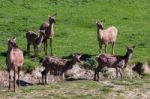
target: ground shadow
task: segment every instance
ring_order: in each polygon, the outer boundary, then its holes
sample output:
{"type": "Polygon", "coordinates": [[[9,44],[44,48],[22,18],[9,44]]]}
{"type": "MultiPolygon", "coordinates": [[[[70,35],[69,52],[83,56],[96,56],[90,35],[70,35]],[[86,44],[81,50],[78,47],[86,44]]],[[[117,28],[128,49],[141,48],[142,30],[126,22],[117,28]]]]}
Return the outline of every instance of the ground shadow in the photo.
{"type": "Polygon", "coordinates": [[[0,56],[2,56],[6,57],[7,53],[8,52],[2,52],[1,51],[0,56]]]}
{"type": "Polygon", "coordinates": [[[34,84],[27,82],[23,80],[17,80],[16,82],[18,86],[20,81],[20,86],[25,86],[30,85],[30,86],[34,84]]]}
{"type": "Polygon", "coordinates": [[[67,78],[66,81],[71,81],[84,80],[88,80],[90,79],[80,78],[76,78],[78,79],[72,78],[67,78]]]}
{"type": "MultiPolygon", "coordinates": [[[[84,53],[77,53],[80,54],[81,54],[80,60],[82,61],[86,61],[90,59],[94,56],[95,56],[97,55],[93,55],[84,53]]],[[[64,59],[71,59],[73,55],[73,54],[77,54],[75,53],[72,53],[66,56],[61,57],[64,59]]]]}

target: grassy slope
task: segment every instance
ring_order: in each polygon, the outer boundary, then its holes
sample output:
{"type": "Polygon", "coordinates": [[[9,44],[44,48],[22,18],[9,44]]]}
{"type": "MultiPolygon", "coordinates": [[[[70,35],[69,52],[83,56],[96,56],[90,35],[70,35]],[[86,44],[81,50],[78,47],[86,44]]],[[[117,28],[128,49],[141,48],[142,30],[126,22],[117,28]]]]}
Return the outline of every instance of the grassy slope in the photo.
{"type": "MultiPolygon", "coordinates": [[[[106,27],[113,25],[117,27],[119,31],[116,47],[116,54],[124,54],[125,50],[125,45],[131,45],[136,44],[137,46],[133,56],[132,61],[142,61],[149,60],[150,44],[149,39],[150,35],[149,30],[150,32],[150,19],[149,21],[150,9],[149,10],[150,1],[148,0],[91,0],[35,0],[0,0],[0,35],[1,33],[0,42],[0,64],[1,62],[0,68],[5,68],[5,53],[7,49],[7,38],[13,36],[17,36],[18,43],[21,49],[25,51],[26,49],[26,42],[25,35],[26,31],[30,30],[38,32],[39,26],[44,22],[48,20],[48,14],[52,14],[57,13],[57,22],[55,26],[54,49],[55,56],[63,56],[73,52],[82,52],[92,54],[98,54],[98,46],[96,36],[96,28],[95,23],[96,19],[106,19],[105,26],[106,27]]],[[[38,65],[38,60],[33,58],[32,59],[26,56],[24,67],[26,68],[38,65]]],[[[41,57],[43,57],[45,53],[41,53],[41,57]]]]}
{"type": "Polygon", "coordinates": [[[141,79],[127,80],[129,79],[120,80],[116,80],[104,81],[98,82],[85,80],[79,81],[66,81],[65,83],[61,83],[46,85],[38,85],[22,87],[19,90],[18,88],[16,93],[12,92],[7,92],[7,88],[1,88],[0,86],[0,96],[1,98],[14,99],[19,98],[24,99],[28,98],[41,99],[84,99],[108,99],[112,98],[119,99],[128,99],[126,98],[132,99],[137,98],[135,99],[140,99],[144,98],[144,96],[148,98],[149,97],[150,99],[149,92],[149,87],[150,89],[149,83],[150,81],[149,76],[145,76],[145,77],[141,79]]]}

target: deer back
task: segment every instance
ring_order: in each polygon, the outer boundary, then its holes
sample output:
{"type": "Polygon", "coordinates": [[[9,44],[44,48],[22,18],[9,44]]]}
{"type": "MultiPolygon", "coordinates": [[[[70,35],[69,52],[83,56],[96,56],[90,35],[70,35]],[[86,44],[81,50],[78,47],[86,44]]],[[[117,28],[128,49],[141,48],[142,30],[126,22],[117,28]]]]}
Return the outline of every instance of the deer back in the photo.
{"type": "Polygon", "coordinates": [[[99,39],[100,37],[101,41],[105,43],[105,42],[109,43],[110,42],[115,42],[117,37],[117,31],[118,31],[116,27],[112,26],[113,27],[110,27],[104,30],[99,30],[100,35],[99,39]]]}

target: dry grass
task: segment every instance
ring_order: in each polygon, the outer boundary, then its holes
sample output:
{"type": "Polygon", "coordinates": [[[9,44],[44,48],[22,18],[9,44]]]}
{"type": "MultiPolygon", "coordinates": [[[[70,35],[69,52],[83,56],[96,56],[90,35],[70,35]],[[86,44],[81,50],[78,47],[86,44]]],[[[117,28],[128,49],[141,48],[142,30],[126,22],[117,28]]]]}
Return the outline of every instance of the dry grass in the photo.
{"type": "Polygon", "coordinates": [[[25,98],[44,99],[86,99],[108,99],[113,98],[118,99],[123,98],[121,99],[131,98],[129,99],[137,98],[141,99],[142,98],[150,98],[149,96],[150,92],[149,90],[150,88],[150,79],[148,75],[147,77],[143,78],[138,78],[131,80],[124,79],[120,80],[116,80],[104,81],[97,82],[88,80],[68,81],[67,81],[63,83],[58,83],[47,85],[32,85],[34,86],[21,87],[19,90],[18,88],[16,93],[10,92],[8,92],[6,88],[2,87],[0,89],[0,97],[9,99],[22,98],[27,99],[25,98]]]}

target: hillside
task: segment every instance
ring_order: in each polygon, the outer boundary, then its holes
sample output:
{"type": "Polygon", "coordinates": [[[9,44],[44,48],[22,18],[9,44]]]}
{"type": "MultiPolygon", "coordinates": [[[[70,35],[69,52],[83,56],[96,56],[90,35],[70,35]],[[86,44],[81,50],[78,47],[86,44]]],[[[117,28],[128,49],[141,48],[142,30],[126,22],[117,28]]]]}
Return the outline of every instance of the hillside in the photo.
{"type": "MultiPolygon", "coordinates": [[[[149,0],[125,0],[127,1],[121,0],[43,0],[45,1],[39,0],[0,0],[0,35],[1,33],[0,40],[0,64],[1,62],[0,69],[6,69],[5,63],[5,59],[7,47],[7,39],[10,37],[17,37],[18,45],[25,53],[26,49],[26,40],[25,35],[28,30],[34,31],[38,34],[39,27],[43,22],[48,21],[48,14],[52,15],[57,13],[57,21],[55,25],[55,33],[53,45],[54,45],[54,54],[61,57],[66,56],[74,52],[85,53],[94,55],[98,55],[98,46],[96,34],[96,27],[95,23],[97,19],[106,19],[104,24],[106,28],[113,25],[117,27],[119,31],[116,45],[115,49],[115,54],[120,55],[124,54],[126,50],[125,48],[126,46],[137,45],[133,55],[131,62],[142,61],[142,62],[147,61],[149,62],[150,43],[149,40],[150,35],[149,30],[150,22],[149,18],[150,12],[149,6],[150,4],[149,0]]],[[[40,64],[38,58],[32,58],[29,56],[25,56],[24,70],[25,69],[33,68],[40,64]]],[[[40,57],[44,57],[44,52],[40,53],[40,57]]],[[[109,46],[109,52],[111,52],[111,46],[109,46]]],[[[30,54],[33,55],[33,53],[30,54]]]]}

